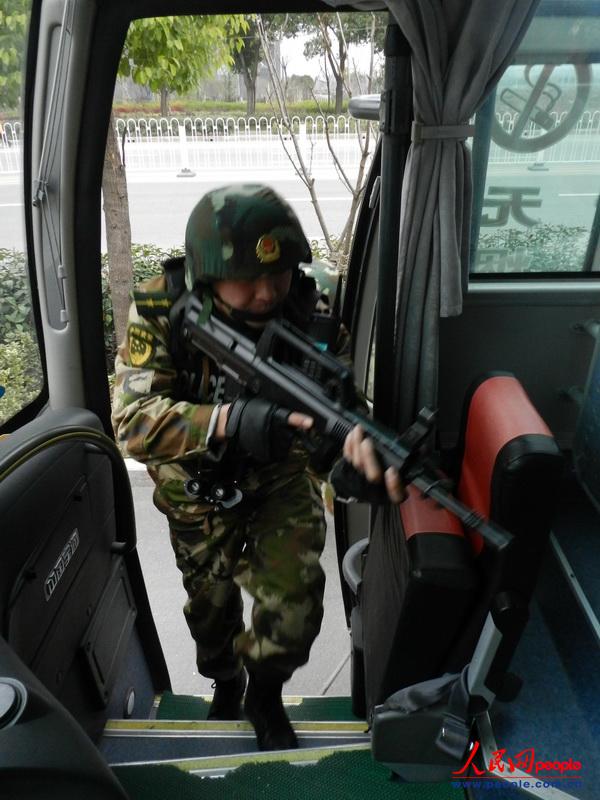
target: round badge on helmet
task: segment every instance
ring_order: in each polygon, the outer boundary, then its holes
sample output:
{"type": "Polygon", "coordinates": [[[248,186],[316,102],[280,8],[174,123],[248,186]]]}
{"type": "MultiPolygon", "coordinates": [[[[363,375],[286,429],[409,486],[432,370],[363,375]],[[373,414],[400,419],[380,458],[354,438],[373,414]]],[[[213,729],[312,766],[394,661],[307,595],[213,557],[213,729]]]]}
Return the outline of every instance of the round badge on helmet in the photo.
{"type": "Polygon", "coordinates": [[[276,238],[265,234],[259,238],[256,247],[256,253],[258,260],[262,263],[271,263],[279,259],[281,254],[281,250],[279,242],[276,238]]]}

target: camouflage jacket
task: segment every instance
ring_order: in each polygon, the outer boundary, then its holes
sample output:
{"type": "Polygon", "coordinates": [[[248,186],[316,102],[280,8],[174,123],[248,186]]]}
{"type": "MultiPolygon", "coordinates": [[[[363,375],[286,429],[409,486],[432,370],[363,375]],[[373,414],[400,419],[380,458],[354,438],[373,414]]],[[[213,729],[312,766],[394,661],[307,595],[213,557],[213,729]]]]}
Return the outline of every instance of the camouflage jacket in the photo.
{"type": "MultiPolygon", "coordinates": [[[[228,458],[216,463],[214,451],[207,445],[209,422],[216,404],[227,400],[225,378],[211,359],[203,358],[196,382],[197,397],[191,401],[189,392],[182,392],[179,372],[170,349],[171,329],[169,318],[170,301],[165,277],[161,275],[140,286],[130,310],[126,337],[119,347],[116,358],[112,421],[117,443],[124,457],[130,457],[144,463],[155,484],[154,503],[175,523],[192,524],[212,506],[188,496],[185,490],[186,482],[200,469],[214,469],[230,471],[228,475],[218,477],[235,479],[243,491],[251,491],[285,472],[290,473],[308,469],[308,456],[300,446],[294,445],[285,461],[261,466],[228,458]]],[[[349,365],[349,335],[342,327],[334,350],[339,359],[349,365]]]]}

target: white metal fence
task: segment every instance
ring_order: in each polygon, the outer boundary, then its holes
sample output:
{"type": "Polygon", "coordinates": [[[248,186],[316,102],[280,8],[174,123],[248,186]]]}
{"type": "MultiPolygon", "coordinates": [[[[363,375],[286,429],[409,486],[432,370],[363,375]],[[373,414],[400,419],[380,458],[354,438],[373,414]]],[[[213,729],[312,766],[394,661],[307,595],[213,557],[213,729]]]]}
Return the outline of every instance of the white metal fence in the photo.
{"type": "MultiPolygon", "coordinates": [[[[125,143],[125,156],[129,168],[178,168],[183,158],[184,165],[192,169],[213,168],[227,169],[260,167],[271,168],[290,166],[286,150],[293,152],[289,134],[275,117],[245,117],[186,118],[180,122],[177,118],[118,119],[116,125],[120,140],[125,143]],[[150,145],[164,145],[158,150],[150,145]]],[[[343,114],[337,117],[307,116],[303,122],[297,116],[290,119],[292,130],[297,134],[303,157],[315,167],[332,166],[332,159],[327,145],[326,128],[342,165],[350,167],[358,164],[360,153],[356,140],[356,136],[363,136],[367,125],[343,114]]],[[[507,150],[492,142],[489,161],[493,164],[530,163],[535,160],[550,163],[570,163],[600,162],[600,111],[585,111],[577,123],[562,140],[536,154],[507,150]]],[[[514,127],[516,115],[505,114],[496,118],[502,128],[510,133],[514,127]]],[[[527,139],[539,137],[546,132],[531,122],[522,136],[527,139]]],[[[566,112],[559,116],[551,114],[557,126],[565,120],[566,112]]]]}
{"type": "Polygon", "coordinates": [[[4,123],[0,123],[0,173],[20,172],[22,169],[21,154],[22,127],[20,122],[8,122],[4,123]]]}
{"type": "MultiPolygon", "coordinates": [[[[188,137],[192,140],[213,141],[216,137],[237,141],[259,140],[263,138],[279,137],[278,131],[284,129],[279,119],[275,116],[227,117],[215,117],[195,118],[187,117],[182,120],[178,118],[116,119],[116,130],[121,135],[125,130],[129,139],[140,138],[162,142],[178,137],[180,125],[184,126],[188,137]]],[[[305,129],[307,134],[324,138],[326,125],[333,137],[355,135],[358,129],[364,130],[366,124],[345,115],[313,116],[307,115],[303,122],[299,116],[293,116],[290,120],[290,126],[297,135],[305,129]]]]}
{"type": "MultiPolygon", "coordinates": [[[[176,168],[229,170],[258,168],[273,169],[289,167],[289,158],[286,151],[296,156],[289,130],[275,116],[246,117],[173,118],[121,119],[116,120],[116,129],[128,169],[172,169],[176,168]]],[[[303,122],[298,116],[290,120],[291,131],[296,134],[302,156],[307,165],[321,168],[334,166],[327,142],[326,128],[335,147],[336,155],[345,167],[357,166],[360,156],[357,137],[365,135],[367,123],[358,121],[344,115],[336,117],[306,117],[303,122]]]]}
{"type": "MultiPolygon", "coordinates": [[[[522,134],[522,139],[539,139],[542,146],[535,153],[504,149],[493,141],[490,148],[489,163],[500,164],[541,162],[548,163],[579,163],[600,162],[600,111],[585,110],[577,122],[561,140],[548,147],[543,147],[543,137],[548,133],[531,121],[522,134]]],[[[505,113],[497,116],[497,121],[505,132],[512,133],[516,120],[516,114],[505,113]]],[[[567,113],[549,112],[555,128],[564,123],[567,113]]]]}
{"type": "MultiPolygon", "coordinates": [[[[167,118],[163,117],[116,119],[116,131],[124,151],[127,168],[131,170],[179,170],[186,168],[196,170],[211,169],[230,170],[260,168],[269,169],[290,169],[286,148],[292,154],[294,149],[289,133],[274,116],[249,117],[167,118]]],[[[291,119],[292,130],[296,133],[303,157],[309,166],[321,169],[334,166],[327,142],[328,132],[338,158],[344,167],[357,166],[360,156],[357,137],[364,136],[367,123],[344,115],[327,117],[309,115],[303,120],[296,116],[291,119]]],[[[584,112],[574,127],[557,143],[533,153],[504,149],[492,141],[489,160],[491,164],[531,163],[538,160],[547,163],[600,163],[600,110],[584,112]]],[[[6,122],[0,129],[0,173],[20,172],[22,127],[19,122],[6,122]]],[[[505,114],[496,118],[504,131],[510,133],[514,127],[516,115],[505,114]]],[[[523,134],[523,138],[537,138],[546,132],[530,123],[523,134]]],[[[554,124],[560,124],[565,116],[554,116],[554,124]]]]}

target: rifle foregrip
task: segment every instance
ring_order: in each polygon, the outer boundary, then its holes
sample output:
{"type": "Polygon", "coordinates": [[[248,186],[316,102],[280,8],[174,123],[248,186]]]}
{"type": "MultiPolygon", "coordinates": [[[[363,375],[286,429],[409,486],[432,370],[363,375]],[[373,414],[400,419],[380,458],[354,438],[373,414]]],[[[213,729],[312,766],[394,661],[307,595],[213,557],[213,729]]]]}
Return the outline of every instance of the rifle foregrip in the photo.
{"type": "Polygon", "coordinates": [[[347,436],[353,428],[353,424],[343,419],[339,419],[334,422],[332,426],[326,433],[328,439],[333,442],[341,448],[343,445],[347,436]]]}

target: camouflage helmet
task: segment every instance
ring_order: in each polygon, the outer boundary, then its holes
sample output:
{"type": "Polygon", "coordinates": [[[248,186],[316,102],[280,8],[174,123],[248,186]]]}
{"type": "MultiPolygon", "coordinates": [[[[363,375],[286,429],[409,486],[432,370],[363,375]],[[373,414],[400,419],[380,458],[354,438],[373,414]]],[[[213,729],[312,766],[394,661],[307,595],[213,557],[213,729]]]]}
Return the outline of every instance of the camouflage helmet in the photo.
{"type": "Polygon", "coordinates": [[[185,238],[185,267],[186,285],[191,292],[198,282],[207,283],[220,279],[252,280],[266,273],[279,273],[298,266],[300,262],[311,263],[310,247],[297,218],[290,206],[270,188],[259,184],[237,184],[222,187],[206,193],[192,211],[187,224],[185,238]]]}

